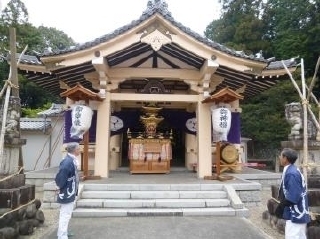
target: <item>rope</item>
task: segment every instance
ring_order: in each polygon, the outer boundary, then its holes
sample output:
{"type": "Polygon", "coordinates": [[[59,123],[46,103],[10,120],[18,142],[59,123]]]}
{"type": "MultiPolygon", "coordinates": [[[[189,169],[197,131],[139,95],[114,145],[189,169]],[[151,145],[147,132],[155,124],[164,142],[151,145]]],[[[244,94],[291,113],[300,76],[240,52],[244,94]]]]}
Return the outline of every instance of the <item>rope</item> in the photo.
{"type": "Polygon", "coordinates": [[[304,99],[301,100],[301,104],[304,105],[309,105],[309,101],[308,100],[304,98],[304,99]]]}
{"type": "Polygon", "coordinates": [[[19,89],[19,86],[12,83],[10,79],[7,80],[9,86],[16,89],[19,89]]]}
{"type": "Polygon", "coordinates": [[[33,199],[33,200],[16,208],[12,210],[7,212],[0,216],[0,220],[1,219],[7,215],[11,213],[21,209],[21,208],[31,204],[34,203],[36,199],[33,199]]]}
{"type": "Polygon", "coordinates": [[[1,182],[13,177],[14,176],[20,174],[20,173],[23,169],[23,167],[20,167],[19,171],[15,173],[1,179],[0,178],[0,182],[1,182]]]}

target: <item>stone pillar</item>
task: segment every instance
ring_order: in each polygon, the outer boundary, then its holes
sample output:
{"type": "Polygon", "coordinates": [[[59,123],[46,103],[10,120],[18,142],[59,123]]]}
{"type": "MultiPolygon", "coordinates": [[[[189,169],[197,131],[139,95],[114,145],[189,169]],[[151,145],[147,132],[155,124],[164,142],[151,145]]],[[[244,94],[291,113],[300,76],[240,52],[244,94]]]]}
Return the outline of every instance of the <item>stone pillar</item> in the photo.
{"type": "MultiPolygon", "coordinates": [[[[6,118],[5,131],[4,139],[3,152],[0,159],[0,175],[8,175],[16,173],[19,171],[20,166],[23,166],[23,162],[20,161],[22,154],[20,154],[21,147],[26,144],[26,139],[20,139],[20,108],[21,110],[20,102],[20,98],[18,97],[11,96],[9,99],[8,109],[6,118]]],[[[2,115],[1,116],[1,123],[3,122],[2,115]]]]}
{"type": "Polygon", "coordinates": [[[103,177],[109,177],[109,165],[108,161],[110,160],[110,124],[111,110],[110,97],[110,93],[106,93],[106,97],[103,101],[98,104],[97,115],[97,124],[96,128],[98,129],[96,133],[96,139],[95,158],[95,162],[94,169],[95,175],[103,177]]]}
{"type": "Polygon", "coordinates": [[[198,167],[197,174],[198,178],[204,178],[204,176],[211,176],[212,174],[212,170],[211,147],[211,117],[210,104],[204,104],[199,100],[198,104],[197,105],[197,135],[198,157],[198,161],[197,163],[198,167]]]}

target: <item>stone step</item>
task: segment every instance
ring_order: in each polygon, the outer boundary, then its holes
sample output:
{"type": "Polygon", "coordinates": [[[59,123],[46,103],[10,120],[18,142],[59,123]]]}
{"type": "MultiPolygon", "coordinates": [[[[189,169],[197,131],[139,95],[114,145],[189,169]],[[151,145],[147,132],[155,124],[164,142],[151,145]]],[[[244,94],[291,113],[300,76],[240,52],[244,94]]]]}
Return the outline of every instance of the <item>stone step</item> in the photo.
{"type": "Polygon", "coordinates": [[[76,208],[205,208],[222,207],[226,207],[230,206],[230,201],[227,199],[106,199],[108,200],[102,199],[79,199],[76,204],[76,208]]]}
{"type": "Polygon", "coordinates": [[[87,217],[142,216],[236,216],[249,217],[249,212],[242,202],[234,189],[231,185],[211,184],[85,184],[80,189],[79,197],[76,203],[76,207],[73,213],[73,217],[87,217]]]}
{"type": "Polygon", "coordinates": [[[223,184],[206,184],[194,183],[191,183],[187,184],[85,184],[84,187],[84,191],[210,191],[223,190],[224,186],[223,184]]]}
{"type": "Polygon", "coordinates": [[[222,207],[220,208],[117,208],[109,209],[103,208],[105,209],[89,208],[76,208],[73,212],[73,217],[89,218],[110,217],[147,216],[227,216],[248,217],[249,213],[249,210],[245,208],[236,210],[230,207],[222,207]]]}
{"type": "Polygon", "coordinates": [[[226,198],[228,194],[224,191],[157,191],[153,190],[149,191],[96,191],[88,191],[86,190],[81,193],[81,198],[86,199],[115,199],[148,199],[171,198],[177,198],[175,199],[182,198],[195,198],[193,199],[202,198],[226,198]]]}

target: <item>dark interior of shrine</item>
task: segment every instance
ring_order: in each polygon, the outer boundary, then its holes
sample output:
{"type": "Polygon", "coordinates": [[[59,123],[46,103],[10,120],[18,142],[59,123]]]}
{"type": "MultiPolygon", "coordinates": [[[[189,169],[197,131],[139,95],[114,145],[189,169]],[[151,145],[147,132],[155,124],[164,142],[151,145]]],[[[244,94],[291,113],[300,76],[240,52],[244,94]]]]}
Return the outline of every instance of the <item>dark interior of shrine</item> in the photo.
{"type": "MultiPolygon", "coordinates": [[[[172,155],[171,166],[176,167],[185,167],[185,132],[179,128],[175,127],[167,120],[165,116],[164,117],[163,121],[161,121],[157,127],[157,132],[162,133],[164,137],[169,137],[170,133],[172,134],[172,155]]],[[[121,156],[122,154],[121,161],[121,167],[129,167],[128,150],[128,145],[129,140],[126,131],[122,135],[121,156]]],[[[136,137],[144,132],[145,128],[140,120],[133,125],[130,129],[132,136],[136,137]]],[[[185,110],[177,109],[169,109],[171,110],[165,109],[166,113],[164,114],[158,113],[162,116],[167,114],[173,113],[173,114],[181,112],[185,112],[185,110]]],[[[132,115],[136,114],[141,115],[140,109],[122,109],[122,111],[134,113],[132,115]]],[[[180,125],[185,123],[180,122],[180,125]]]]}

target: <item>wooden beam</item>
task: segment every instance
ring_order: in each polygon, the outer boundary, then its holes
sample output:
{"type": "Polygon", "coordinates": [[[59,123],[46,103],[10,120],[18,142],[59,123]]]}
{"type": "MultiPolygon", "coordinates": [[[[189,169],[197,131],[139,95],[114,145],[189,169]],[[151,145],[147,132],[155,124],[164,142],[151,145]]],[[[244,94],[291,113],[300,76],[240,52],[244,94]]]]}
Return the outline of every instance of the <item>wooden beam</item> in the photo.
{"type": "Polygon", "coordinates": [[[199,95],[194,95],[166,94],[139,94],[139,96],[137,99],[137,94],[133,93],[110,93],[111,95],[111,101],[132,101],[137,102],[135,101],[156,102],[187,102],[194,103],[198,102],[199,98],[199,95]]]}
{"type": "Polygon", "coordinates": [[[137,68],[111,68],[108,74],[110,78],[126,78],[129,76],[132,78],[153,78],[151,77],[158,78],[171,78],[175,79],[194,80],[199,80],[201,79],[201,75],[199,71],[198,70],[182,69],[159,69],[151,68],[153,69],[137,68]]]}

